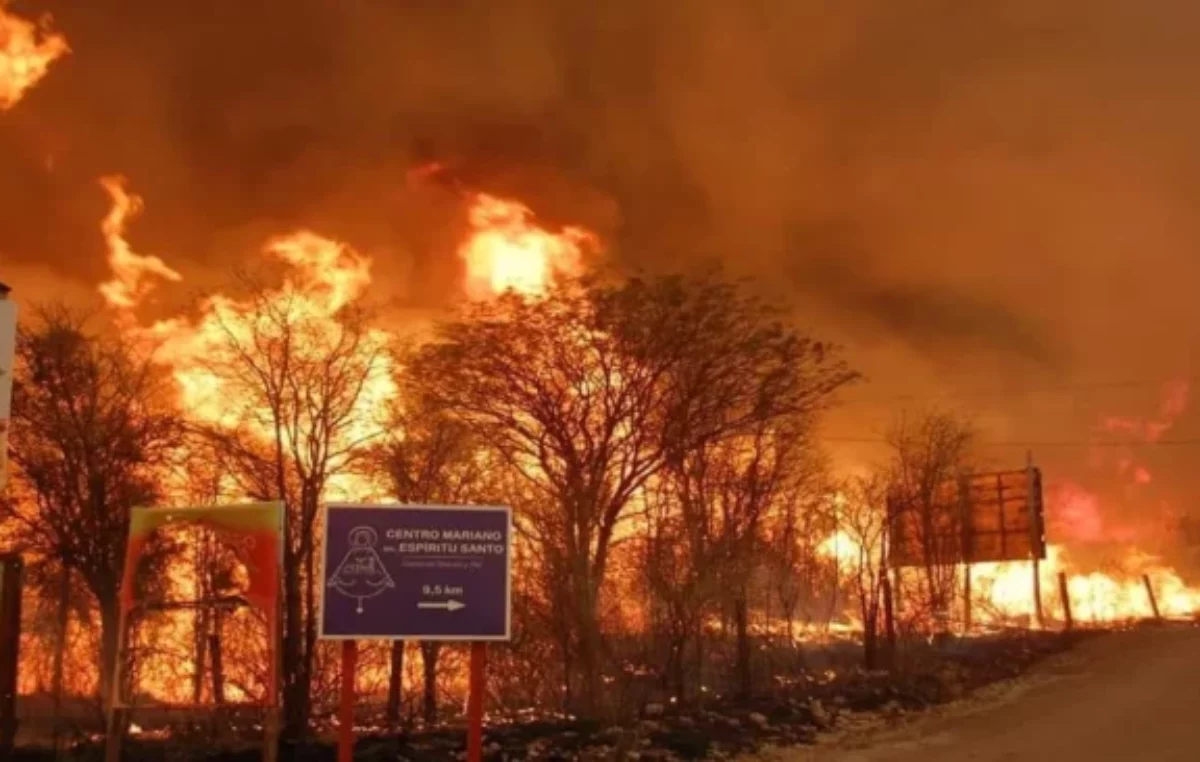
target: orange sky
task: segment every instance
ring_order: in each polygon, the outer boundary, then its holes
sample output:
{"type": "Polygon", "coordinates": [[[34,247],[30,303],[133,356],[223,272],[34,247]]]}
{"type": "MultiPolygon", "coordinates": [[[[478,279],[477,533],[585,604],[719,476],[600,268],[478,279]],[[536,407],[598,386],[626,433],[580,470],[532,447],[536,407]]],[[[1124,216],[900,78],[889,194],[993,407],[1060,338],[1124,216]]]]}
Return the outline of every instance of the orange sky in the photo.
{"type": "MultiPolygon", "coordinates": [[[[1200,6],[1178,0],[1139,4],[1109,0],[1017,0],[985,8],[940,2],[777,0],[749,5],[712,0],[567,4],[545,0],[510,0],[471,11],[441,3],[288,3],[288,14],[226,0],[195,10],[150,0],[92,3],[22,0],[11,8],[31,18],[49,10],[73,49],[17,107],[0,114],[0,275],[24,301],[56,295],[83,303],[107,275],[99,226],[108,202],[96,179],[123,173],[148,206],[129,234],[136,251],[161,257],[185,279],[155,297],[177,305],[222,279],[273,235],[302,225],[348,243],[375,261],[373,295],[403,315],[427,315],[456,293],[463,276],[456,248],[468,226],[462,196],[452,184],[406,184],[407,171],[434,158],[450,162],[460,185],[523,199],[551,225],[580,224],[598,232],[613,258],[627,265],[668,268],[703,258],[757,276],[821,335],[839,340],[870,379],[825,426],[831,439],[874,438],[896,407],[941,395],[979,418],[991,442],[1087,442],[1105,415],[1153,416],[1165,381],[1199,376],[1200,317],[1197,203],[1200,199],[1200,103],[1194,98],[1200,6]]],[[[1157,512],[1165,499],[1187,506],[1197,489],[1194,446],[1139,452],[1157,480],[1134,495],[1082,446],[1038,449],[1053,475],[1092,482],[1134,515],[1157,512]]],[[[833,442],[845,463],[879,457],[872,443],[833,442]]],[[[1169,437],[1200,438],[1200,416],[1186,411],[1169,437]]],[[[1024,458],[1020,448],[990,448],[987,454],[1006,465],[1024,458]]]]}

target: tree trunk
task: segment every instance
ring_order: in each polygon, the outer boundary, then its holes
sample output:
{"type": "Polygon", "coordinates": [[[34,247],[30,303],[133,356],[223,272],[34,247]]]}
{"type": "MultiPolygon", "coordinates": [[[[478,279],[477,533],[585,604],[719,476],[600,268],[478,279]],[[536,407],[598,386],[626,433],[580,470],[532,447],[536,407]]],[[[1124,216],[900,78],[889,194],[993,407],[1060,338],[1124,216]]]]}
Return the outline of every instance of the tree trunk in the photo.
{"type": "Polygon", "coordinates": [[[194,626],[193,638],[194,642],[194,666],[192,692],[192,702],[199,705],[202,701],[208,647],[210,643],[210,637],[207,607],[201,606],[195,610],[196,620],[194,626]]]}
{"type": "Polygon", "coordinates": [[[598,626],[593,617],[591,621],[585,619],[579,622],[580,627],[578,657],[579,687],[577,714],[584,717],[595,717],[598,713],[601,701],[600,648],[598,626]]]}
{"type": "Polygon", "coordinates": [[[69,612],[71,573],[69,568],[63,567],[61,574],[59,594],[56,615],[56,646],[53,662],[52,690],[53,696],[53,725],[52,730],[56,754],[59,747],[59,738],[62,713],[62,706],[64,675],[64,662],[69,624],[69,612]]]}
{"type": "Polygon", "coordinates": [[[892,586],[886,569],[881,569],[880,574],[880,586],[882,598],[884,621],[884,631],[886,639],[887,649],[886,656],[888,669],[894,669],[896,662],[897,639],[895,619],[895,609],[893,598],[892,586]]]}
{"type": "Polygon", "coordinates": [[[437,666],[441,643],[437,642],[421,642],[424,684],[423,697],[423,716],[427,727],[435,725],[438,717],[437,692],[437,666]]]}
{"type": "Polygon", "coordinates": [[[736,676],[737,692],[741,698],[748,698],[752,692],[751,648],[748,630],[748,603],[745,595],[741,594],[734,600],[734,623],[736,631],[736,676]]]}
{"type": "Polygon", "coordinates": [[[686,703],[686,669],[685,665],[687,638],[674,637],[669,648],[667,670],[667,690],[672,692],[680,704],[686,703]]]}
{"type": "Polygon", "coordinates": [[[212,698],[214,703],[219,706],[225,703],[223,664],[223,642],[221,609],[217,608],[213,613],[213,619],[209,650],[211,662],[212,690],[212,698]]]}
{"type": "MultiPolygon", "coordinates": [[[[306,708],[310,708],[310,698],[312,678],[314,673],[315,654],[317,643],[316,579],[315,570],[315,559],[316,553],[314,544],[310,542],[305,555],[305,606],[303,672],[305,680],[305,700],[306,708]]],[[[312,532],[311,525],[308,531],[312,532]]]]}
{"type": "Polygon", "coordinates": [[[576,687],[574,714],[589,718],[597,716],[602,700],[601,660],[602,640],[598,614],[598,575],[603,573],[599,561],[594,562],[588,557],[590,542],[586,536],[577,543],[578,551],[570,564],[571,606],[568,620],[573,626],[577,648],[574,660],[577,668],[578,680],[576,687]]]}
{"type": "Polygon", "coordinates": [[[391,647],[389,680],[387,696],[386,721],[390,730],[396,730],[399,726],[402,704],[404,653],[405,642],[401,640],[394,640],[391,647]]]}
{"type": "Polygon", "coordinates": [[[561,639],[563,678],[563,685],[562,708],[564,712],[570,712],[574,706],[574,693],[572,688],[574,679],[574,662],[569,633],[565,629],[561,639]]]}
{"type": "Polygon", "coordinates": [[[878,637],[877,614],[874,613],[864,619],[863,628],[864,668],[869,671],[877,669],[878,641],[878,637]]]}
{"type": "Polygon", "coordinates": [[[282,670],[284,701],[284,732],[287,738],[296,739],[303,737],[306,733],[308,712],[307,699],[307,682],[302,675],[301,635],[303,630],[300,584],[296,554],[289,552],[284,566],[285,588],[285,624],[283,641],[282,670]]]}

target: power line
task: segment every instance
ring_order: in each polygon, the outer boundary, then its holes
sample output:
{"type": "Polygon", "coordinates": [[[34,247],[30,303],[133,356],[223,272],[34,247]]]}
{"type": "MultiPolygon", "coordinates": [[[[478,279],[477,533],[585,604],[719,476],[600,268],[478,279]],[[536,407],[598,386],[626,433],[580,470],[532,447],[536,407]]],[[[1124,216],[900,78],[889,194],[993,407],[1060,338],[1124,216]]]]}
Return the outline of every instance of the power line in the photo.
{"type": "MultiPolygon", "coordinates": [[[[1125,442],[1103,441],[1064,441],[992,442],[980,441],[972,444],[984,447],[1008,447],[1025,449],[1050,448],[1098,447],[1129,448],[1185,446],[1200,446],[1200,438],[1194,439],[1182,439],[1151,441],[1125,442]]],[[[822,441],[844,443],[875,444],[888,444],[887,440],[879,437],[872,438],[864,437],[822,437],[822,441]]]]}
{"type": "Polygon", "coordinates": [[[1117,381],[1083,382],[1048,386],[951,392],[946,392],[935,394],[906,394],[883,397],[842,400],[839,404],[844,407],[861,404],[880,404],[892,402],[914,401],[927,401],[941,399],[971,399],[1005,397],[1016,397],[1024,395],[1124,388],[1134,388],[1148,386],[1160,386],[1173,381],[1181,381],[1190,383],[1200,381],[1200,376],[1175,377],[1177,378],[1132,379],[1117,381]]]}

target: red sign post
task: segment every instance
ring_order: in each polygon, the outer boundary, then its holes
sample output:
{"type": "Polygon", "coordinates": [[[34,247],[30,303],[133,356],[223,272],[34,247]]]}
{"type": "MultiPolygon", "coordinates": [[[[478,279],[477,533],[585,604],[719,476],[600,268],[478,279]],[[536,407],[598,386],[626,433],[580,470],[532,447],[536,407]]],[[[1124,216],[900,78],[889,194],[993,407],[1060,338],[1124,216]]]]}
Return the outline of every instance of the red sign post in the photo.
{"type": "Polygon", "coordinates": [[[472,643],[469,670],[468,721],[468,762],[482,762],[482,732],[483,710],[486,687],[486,673],[487,643],[482,641],[472,643]]]}
{"type": "Polygon", "coordinates": [[[497,506],[364,505],[332,504],[326,507],[320,630],[322,638],[342,641],[342,675],[339,713],[338,762],[351,762],[354,748],[353,720],[357,639],[471,642],[469,673],[467,761],[482,762],[482,731],[486,684],[487,641],[507,641],[510,635],[511,605],[512,516],[510,508],[497,506]]]}
{"type": "Polygon", "coordinates": [[[356,686],[357,648],[356,641],[346,640],[342,643],[341,666],[341,691],[339,713],[338,752],[338,762],[352,762],[354,746],[354,709],[356,701],[356,686]]]}

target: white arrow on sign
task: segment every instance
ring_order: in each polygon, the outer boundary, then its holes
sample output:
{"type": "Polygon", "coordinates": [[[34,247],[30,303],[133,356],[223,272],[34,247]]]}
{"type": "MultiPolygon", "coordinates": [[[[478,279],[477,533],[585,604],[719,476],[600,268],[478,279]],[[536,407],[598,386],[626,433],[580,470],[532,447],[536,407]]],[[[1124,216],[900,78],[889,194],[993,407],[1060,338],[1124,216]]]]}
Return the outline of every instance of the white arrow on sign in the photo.
{"type": "Polygon", "coordinates": [[[467,604],[454,600],[439,602],[430,602],[426,601],[418,602],[417,607],[421,609],[441,609],[453,612],[465,608],[467,604]]]}

